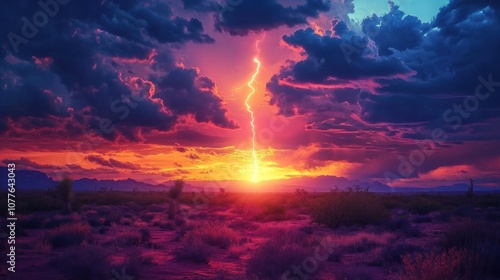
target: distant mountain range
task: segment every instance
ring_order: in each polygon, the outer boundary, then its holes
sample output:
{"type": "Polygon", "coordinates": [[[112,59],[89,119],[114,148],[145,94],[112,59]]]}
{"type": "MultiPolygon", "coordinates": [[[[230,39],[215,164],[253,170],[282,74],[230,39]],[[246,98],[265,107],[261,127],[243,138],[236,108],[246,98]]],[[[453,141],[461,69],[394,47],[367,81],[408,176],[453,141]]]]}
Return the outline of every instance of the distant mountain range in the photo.
{"type": "MultiPolygon", "coordinates": [[[[363,188],[368,187],[370,192],[400,192],[404,193],[417,192],[466,192],[469,188],[469,184],[456,184],[447,186],[431,187],[398,187],[394,188],[379,182],[368,182],[357,180],[350,180],[342,177],[328,176],[320,176],[314,178],[310,177],[294,178],[283,180],[260,182],[258,186],[259,191],[282,192],[288,192],[293,191],[297,188],[303,188],[309,191],[328,191],[336,186],[340,189],[344,189],[350,186],[358,185],[363,188]]],[[[74,190],[79,191],[94,191],[105,190],[128,191],[138,190],[139,191],[150,191],[167,190],[174,183],[171,181],[166,181],[158,184],[151,180],[147,182],[141,182],[130,178],[125,180],[96,179],[82,178],[73,181],[74,190]]],[[[16,170],[16,188],[19,190],[46,190],[57,185],[57,182],[42,172],[29,170],[16,170]]],[[[224,188],[228,191],[250,190],[255,189],[254,183],[250,182],[236,181],[190,181],[185,184],[184,191],[199,191],[204,189],[207,191],[218,191],[218,188],[224,188]]],[[[476,192],[500,192],[500,187],[492,187],[474,186],[476,192]]],[[[8,172],[6,167],[0,167],[0,180],[5,181],[5,187],[7,184],[7,176],[8,172]]]]}
{"type": "MultiPolygon", "coordinates": [[[[391,187],[385,184],[378,182],[369,182],[358,180],[350,180],[344,177],[328,176],[320,176],[316,177],[310,177],[292,178],[285,180],[278,180],[262,182],[258,183],[258,191],[283,192],[287,192],[294,191],[298,188],[303,188],[308,191],[327,192],[336,187],[341,190],[345,189],[350,186],[358,185],[362,188],[368,188],[370,192],[379,192],[384,193],[397,192],[401,193],[424,192],[465,192],[469,190],[469,184],[455,184],[446,186],[430,187],[391,187]]],[[[240,189],[248,190],[255,189],[254,183],[250,182],[234,181],[211,182],[205,181],[189,182],[194,186],[207,189],[220,187],[225,188],[229,191],[236,191],[240,189]]],[[[500,192],[500,187],[494,187],[474,186],[474,191],[481,192],[500,192]]]]}
{"type": "MultiPolygon", "coordinates": [[[[167,186],[160,184],[155,185],[136,181],[132,179],[120,180],[103,180],[83,178],[82,179],[74,180],[73,185],[74,190],[78,191],[91,190],[112,190],[131,191],[135,189],[140,190],[163,190],[168,189],[167,186]]],[[[42,172],[27,170],[15,170],[16,188],[19,190],[46,190],[57,185],[57,182],[42,172]]],[[[8,170],[4,167],[0,167],[0,178],[7,178],[8,170]]],[[[7,184],[7,179],[4,180],[7,184]]]]}

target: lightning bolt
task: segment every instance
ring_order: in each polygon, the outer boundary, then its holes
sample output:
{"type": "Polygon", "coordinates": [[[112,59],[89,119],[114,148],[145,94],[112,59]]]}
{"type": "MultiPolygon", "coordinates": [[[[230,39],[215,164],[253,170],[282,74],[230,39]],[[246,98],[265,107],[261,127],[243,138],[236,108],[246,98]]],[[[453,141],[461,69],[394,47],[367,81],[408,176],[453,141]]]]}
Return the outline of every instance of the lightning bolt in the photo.
{"type": "MultiPolygon", "coordinates": [[[[253,165],[254,169],[252,178],[253,182],[257,182],[257,177],[259,165],[255,147],[255,142],[256,134],[254,121],[255,123],[254,113],[251,108],[249,101],[252,96],[256,91],[253,85],[258,74],[259,74],[261,63],[257,57],[254,57],[253,62],[257,64],[256,69],[250,80],[247,84],[251,91],[248,95],[245,101],[246,108],[249,113],[251,117],[250,124],[252,128],[252,147],[253,165]]],[[[258,45],[259,41],[257,41],[256,46],[259,54],[258,45]]]]}

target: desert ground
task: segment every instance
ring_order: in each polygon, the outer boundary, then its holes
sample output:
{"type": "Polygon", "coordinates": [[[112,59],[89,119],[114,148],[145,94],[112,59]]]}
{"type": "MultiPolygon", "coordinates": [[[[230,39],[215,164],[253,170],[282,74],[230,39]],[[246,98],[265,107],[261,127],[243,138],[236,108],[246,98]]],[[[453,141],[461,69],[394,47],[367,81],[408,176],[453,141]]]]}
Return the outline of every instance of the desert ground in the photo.
{"type": "MultiPolygon", "coordinates": [[[[287,193],[228,193],[223,190],[216,192],[186,192],[174,194],[166,191],[132,192],[105,191],[73,193],[71,199],[71,211],[61,211],[61,201],[49,192],[27,192],[18,194],[16,237],[16,274],[8,273],[12,279],[220,279],[327,279],[348,280],[389,279],[500,279],[500,194],[477,194],[471,199],[470,194],[375,194],[354,186],[346,190],[332,190],[327,193],[310,193],[302,189],[287,193]]],[[[2,239],[2,253],[8,250],[7,240],[2,239]]],[[[2,274],[7,274],[4,265],[2,274]]]]}

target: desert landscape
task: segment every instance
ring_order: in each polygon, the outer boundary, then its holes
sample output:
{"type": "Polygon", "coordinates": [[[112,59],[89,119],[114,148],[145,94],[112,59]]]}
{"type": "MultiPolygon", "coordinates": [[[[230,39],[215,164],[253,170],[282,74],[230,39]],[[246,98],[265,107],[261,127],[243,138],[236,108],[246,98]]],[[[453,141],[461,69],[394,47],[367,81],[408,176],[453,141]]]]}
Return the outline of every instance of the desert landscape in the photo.
{"type": "MultiPolygon", "coordinates": [[[[61,182],[52,192],[33,192],[19,193],[16,251],[16,279],[220,279],[329,279],[333,280],[408,279],[500,279],[500,194],[477,194],[471,199],[471,193],[443,194],[418,194],[372,193],[358,186],[321,193],[309,193],[302,188],[289,193],[226,193],[223,188],[216,192],[182,192],[184,182],[178,181],[168,190],[149,192],[98,191],[74,193],[64,185],[71,184],[70,180],[61,182]],[[65,209],[69,201],[72,210],[65,209]]],[[[2,250],[7,250],[7,243],[2,241],[2,250]]]]}

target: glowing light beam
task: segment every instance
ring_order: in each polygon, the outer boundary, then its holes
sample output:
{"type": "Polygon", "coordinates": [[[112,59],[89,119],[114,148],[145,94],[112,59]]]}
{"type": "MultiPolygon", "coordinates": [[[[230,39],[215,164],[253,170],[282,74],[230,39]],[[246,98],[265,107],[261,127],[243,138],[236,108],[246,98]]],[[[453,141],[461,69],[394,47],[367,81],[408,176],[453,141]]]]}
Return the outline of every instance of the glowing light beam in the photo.
{"type": "Polygon", "coordinates": [[[247,84],[251,91],[248,95],[245,101],[246,108],[249,113],[250,113],[251,119],[250,124],[252,128],[252,146],[253,166],[254,168],[252,180],[255,182],[257,181],[257,177],[259,166],[255,145],[255,136],[256,138],[255,126],[254,121],[255,123],[254,113],[251,108],[249,101],[252,96],[255,92],[256,91],[253,85],[257,76],[258,75],[260,70],[261,64],[258,58],[254,57],[253,61],[257,64],[257,66],[255,71],[251,78],[251,79],[247,84]]]}

